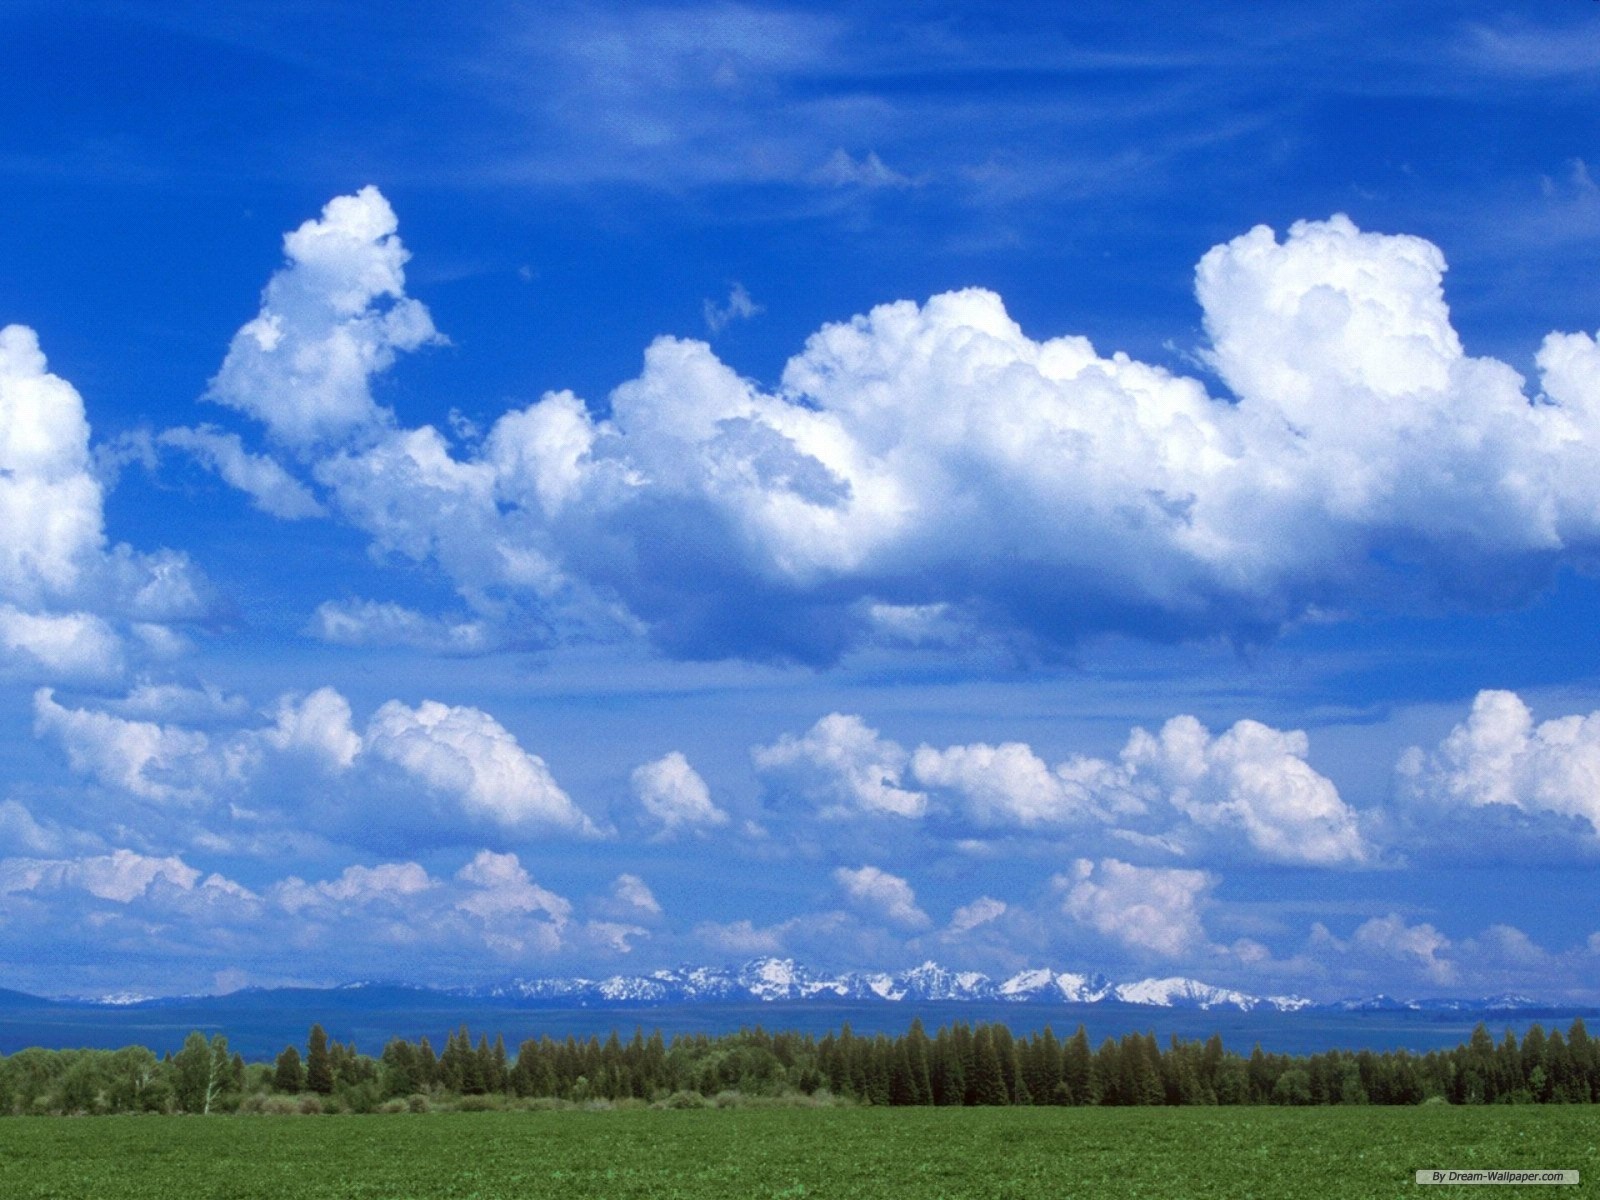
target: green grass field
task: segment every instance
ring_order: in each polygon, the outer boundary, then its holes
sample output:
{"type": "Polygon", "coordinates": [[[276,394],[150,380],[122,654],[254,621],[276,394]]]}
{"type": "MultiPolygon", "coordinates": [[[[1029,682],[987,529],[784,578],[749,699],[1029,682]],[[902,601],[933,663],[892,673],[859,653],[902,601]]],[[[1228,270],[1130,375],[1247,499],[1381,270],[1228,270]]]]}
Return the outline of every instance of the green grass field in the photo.
{"type": "Polygon", "coordinates": [[[110,1200],[379,1198],[702,1197],[1241,1197],[1383,1197],[1451,1194],[1417,1188],[1412,1173],[1426,1167],[1578,1169],[1583,1184],[1539,1195],[1590,1194],[1600,1182],[1600,1109],[1587,1107],[1429,1108],[1220,1109],[893,1109],[535,1112],[323,1117],[209,1117],[16,1118],[0,1121],[0,1197],[110,1200]]]}

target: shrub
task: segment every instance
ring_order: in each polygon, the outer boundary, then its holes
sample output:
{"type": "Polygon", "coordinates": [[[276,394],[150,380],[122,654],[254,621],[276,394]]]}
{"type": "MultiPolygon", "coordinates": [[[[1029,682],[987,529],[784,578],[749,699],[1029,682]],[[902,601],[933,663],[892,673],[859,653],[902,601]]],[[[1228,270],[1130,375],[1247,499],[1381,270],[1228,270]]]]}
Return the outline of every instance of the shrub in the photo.
{"type": "Polygon", "coordinates": [[[699,1093],[685,1090],[679,1090],[654,1103],[651,1107],[659,1109],[699,1109],[709,1107],[711,1103],[699,1093]]]}

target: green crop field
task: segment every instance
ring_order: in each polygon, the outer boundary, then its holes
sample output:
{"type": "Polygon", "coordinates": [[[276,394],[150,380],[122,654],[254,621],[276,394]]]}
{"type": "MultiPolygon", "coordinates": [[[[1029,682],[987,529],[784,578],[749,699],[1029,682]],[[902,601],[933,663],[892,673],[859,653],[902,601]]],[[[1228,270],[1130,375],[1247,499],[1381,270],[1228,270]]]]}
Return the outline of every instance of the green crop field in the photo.
{"type": "Polygon", "coordinates": [[[1424,1167],[1578,1169],[1584,1182],[1552,1195],[1589,1194],[1600,1180],[1600,1109],[1585,1107],[1424,1108],[1222,1109],[895,1109],[510,1112],[342,1117],[209,1117],[16,1118],[0,1121],[0,1194],[10,1200],[57,1198],[108,1200],[377,1198],[698,1197],[1224,1197],[1417,1197],[1413,1172],[1424,1167]]]}

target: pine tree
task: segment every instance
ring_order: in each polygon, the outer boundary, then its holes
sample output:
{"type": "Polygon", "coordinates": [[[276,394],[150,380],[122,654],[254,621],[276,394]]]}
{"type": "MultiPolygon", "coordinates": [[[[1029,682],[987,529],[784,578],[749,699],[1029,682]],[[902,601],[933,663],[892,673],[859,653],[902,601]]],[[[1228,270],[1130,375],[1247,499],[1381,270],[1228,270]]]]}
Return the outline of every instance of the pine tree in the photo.
{"type": "Polygon", "coordinates": [[[941,1026],[934,1038],[930,1058],[930,1072],[934,1103],[941,1106],[961,1106],[965,1103],[966,1081],[961,1068],[960,1056],[949,1030],[941,1026]]]}
{"type": "Polygon", "coordinates": [[[286,1093],[297,1093],[305,1089],[305,1070],[297,1048],[291,1045],[286,1047],[276,1060],[272,1083],[274,1090],[286,1093]]]}
{"type": "Polygon", "coordinates": [[[1572,1060],[1574,1081],[1573,1097],[1576,1102],[1589,1102],[1600,1098],[1600,1066],[1596,1057],[1596,1043],[1590,1039],[1583,1021],[1581,1017],[1574,1019],[1568,1033],[1568,1044],[1572,1060]]]}
{"type": "Polygon", "coordinates": [[[1009,1104],[1009,1096],[1002,1066],[991,1029],[987,1024],[978,1027],[974,1040],[974,1079],[970,1082],[974,1103],[981,1106],[995,1106],[1009,1104]]]}
{"type": "Polygon", "coordinates": [[[417,1049],[416,1060],[419,1079],[423,1087],[433,1087],[438,1085],[440,1077],[439,1061],[429,1039],[425,1035],[420,1039],[417,1049]]]}
{"type": "Polygon", "coordinates": [[[1064,1049],[1063,1058],[1063,1073],[1072,1103],[1082,1105],[1098,1104],[1100,1100],[1099,1089],[1096,1085],[1092,1053],[1085,1027],[1081,1024],[1064,1049]]]}
{"type": "Polygon", "coordinates": [[[930,1044],[920,1017],[914,1017],[905,1040],[908,1067],[911,1079],[911,1104],[928,1105],[934,1102],[933,1091],[929,1065],[930,1044]]]}
{"type": "Polygon", "coordinates": [[[334,1087],[334,1075],[327,1035],[319,1023],[311,1027],[308,1039],[308,1051],[306,1059],[306,1088],[312,1092],[324,1095],[332,1094],[334,1087]]]}
{"type": "Polygon", "coordinates": [[[490,1067],[488,1083],[489,1090],[495,1092],[506,1092],[509,1087],[509,1073],[508,1058],[503,1034],[497,1034],[490,1058],[490,1067]]]}

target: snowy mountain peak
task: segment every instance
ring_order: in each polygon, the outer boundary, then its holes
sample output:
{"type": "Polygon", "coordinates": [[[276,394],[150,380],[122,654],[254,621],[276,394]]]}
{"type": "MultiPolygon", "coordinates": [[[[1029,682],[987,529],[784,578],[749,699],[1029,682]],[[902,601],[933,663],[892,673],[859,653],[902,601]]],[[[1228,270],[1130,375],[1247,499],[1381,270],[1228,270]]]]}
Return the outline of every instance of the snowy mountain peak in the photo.
{"type": "Polygon", "coordinates": [[[756,1001],[766,1003],[836,1000],[894,1003],[944,1003],[981,1002],[1094,1004],[1110,1002],[1160,1007],[1300,1010],[1312,1002],[1293,996],[1259,997],[1177,976],[1116,985],[1104,975],[1061,972],[1048,968],[1027,968],[1000,982],[978,971],[954,972],[930,960],[902,972],[860,971],[833,974],[817,972],[789,958],[763,957],[736,967],[688,966],[636,975],[616,975],[597,981],[581,978],[518,980],[485,988],[466,989],[468,994],[534,1003],[572,1005],[642,1005],[756,1001]]]}

